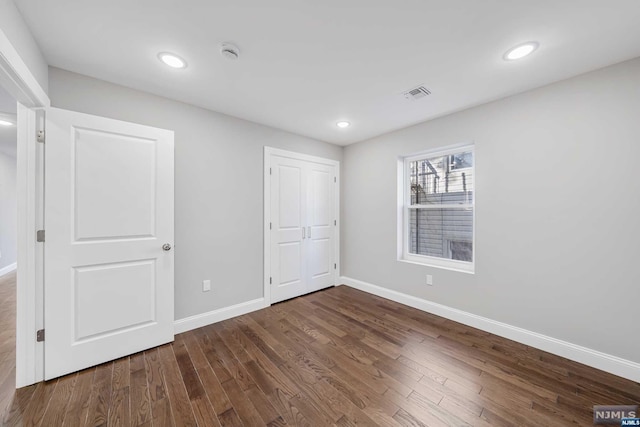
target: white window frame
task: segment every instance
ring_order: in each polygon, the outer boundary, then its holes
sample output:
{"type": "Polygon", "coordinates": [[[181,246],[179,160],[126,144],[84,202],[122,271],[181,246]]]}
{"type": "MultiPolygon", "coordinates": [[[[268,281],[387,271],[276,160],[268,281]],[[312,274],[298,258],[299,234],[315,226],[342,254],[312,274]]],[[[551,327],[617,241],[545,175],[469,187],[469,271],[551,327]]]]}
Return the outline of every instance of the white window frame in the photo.
{"type": "Polygon", "coordinates": [[[471,142],[424,151],[400,158],[398,162],[398,202],[399,206],[398,247],[398,260],[400,261],[474,274],[475,270],[476,242],[475,233],[476,228],[475,213],[475,206],[477,183],[475,168],[475,145],[471,142]],[[472,245],[472,262],[447,259],[438,257],[414,254],[410,253],[409,232],[409,210],[416,209],[472,209],[473,214],[472,245]],[[471,169],[473,180],[473,196],[471,202],[467,204],[416,205],[411,205],[410,178],[410,163],[414,161],[432,157],[451,155],[465,151],[473,152],[471,169]]]}

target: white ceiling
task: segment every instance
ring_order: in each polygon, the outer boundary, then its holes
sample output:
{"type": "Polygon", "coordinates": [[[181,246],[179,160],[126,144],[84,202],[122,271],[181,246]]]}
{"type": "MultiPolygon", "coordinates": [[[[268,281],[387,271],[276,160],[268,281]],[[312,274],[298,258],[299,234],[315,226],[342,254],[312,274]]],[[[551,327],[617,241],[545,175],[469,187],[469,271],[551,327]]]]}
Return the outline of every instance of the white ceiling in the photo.
{"type": "Polygon", "coordinates": [[[120,0],[98,1],[74,0],[15,0],[50,65],[120,84],[333,143],[345,145],[452,112],[523,91],[604,66],[640,56],[640,0],[334,0],[311,1],[289,0],[188,0],[120,0]],[[506,62],[501,58],[508,48],[531,39],[541,43],[534,55],[517,62],[506,62]],[[185,70],[170,70],[156,59],[158,51],[172,51],[186,59],[189,65],[185,70]],[[419,101],[406,101],[402,92],[423,83],[434,94],[419,101]],[[242,50],[239,61],[229,61],[218,54],[221,42],[233,42],[242,50]],[[338,129],[334,122],[344,119],[353,123],[349,129],[338,129]]]}
{"type": "MultiPolygon", "coordinates": [[[[0,152],[8,155],[11,157],[16,157],[17,145],[17,130],[16,126],[4,127],[6,126],[0,126],[0,152]]],[[[0,86],[0,119],[10,121],[14,123],[16,122],[16,116],[17,104],[15,99],[10,95],[0,86]]]]}

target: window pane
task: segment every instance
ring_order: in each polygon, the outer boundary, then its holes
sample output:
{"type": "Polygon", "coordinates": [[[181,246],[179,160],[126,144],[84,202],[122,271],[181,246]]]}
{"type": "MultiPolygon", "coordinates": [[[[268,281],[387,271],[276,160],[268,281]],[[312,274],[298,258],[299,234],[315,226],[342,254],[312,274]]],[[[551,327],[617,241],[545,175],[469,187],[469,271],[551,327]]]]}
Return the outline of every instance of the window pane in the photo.
{"type": "Polygon", "coordinates": [[[427,205],[440,204],[453,204],[472,203],[473,191],[473,176],[472,172],[473,156],[472,151],[463,151],[449,155],[427,158],[410,162],[411,204],[423,204],[427,205]]]}
{"type": "Polygon", "coordinates": [[[472,261],[473,209],[409,209],[409,253],[470,262],[472,261]]]}

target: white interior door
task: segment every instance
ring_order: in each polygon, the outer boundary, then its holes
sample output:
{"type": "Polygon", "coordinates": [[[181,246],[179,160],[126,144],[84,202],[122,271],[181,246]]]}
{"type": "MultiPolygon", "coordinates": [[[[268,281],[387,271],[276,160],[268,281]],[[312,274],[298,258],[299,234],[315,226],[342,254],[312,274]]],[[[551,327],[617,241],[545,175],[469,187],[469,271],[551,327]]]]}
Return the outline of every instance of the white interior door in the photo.
{"type": "Polygon", "coordinates": [[[172,341],[174,316],[173,251],[168,245],[173,245],[174,231],[173,132],[120,121],[52,108],[46,111],[45,180],[45,331],[45,378],[49,379],[172,341]]]}
{"type": "Polygon", "coordinates": [[[335,258],[334,254],[335,240],[335,208],[334,204],[335,196],[335,166],[314,163],[307,163],[307,183],[307,242],[308,250],[307,261],[308,279],[307,292],[313,292],[334,285],[335,258]]]}
{"type": "Polygon", "coordinates": [[[288,299],[306,293],[306,249],[304,245],[306,212],[306,202],[305,198],[306,178],[304,162],[294,159],[276,156],[272,157],[271,175],[271,295],[272,303],[288,299]]]}
{"type": "Polygon", "coordinates": [[[270,241],[269,252],[270,261],[266,266],[269,270],[270,278],[270,302],[275,303],[334,285],[336,280],[337,246],[337,166],[333,161],[314,158],[290,153],[290,155],[270,155],[269,163],[270,173],[267,189],[271,207],[267,213],[270,221],[266,239],[270,241]]]}

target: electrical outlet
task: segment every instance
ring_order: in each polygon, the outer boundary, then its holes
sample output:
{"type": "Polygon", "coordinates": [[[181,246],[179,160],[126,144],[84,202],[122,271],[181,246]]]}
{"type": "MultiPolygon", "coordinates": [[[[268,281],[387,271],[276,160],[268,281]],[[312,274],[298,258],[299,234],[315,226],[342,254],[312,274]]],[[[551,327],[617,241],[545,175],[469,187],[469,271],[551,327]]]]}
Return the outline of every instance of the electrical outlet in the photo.
{"type": "Polygon", "coordinates": [[[433,276],[431,275],[427,275],[426,278],[426,284],[429,286],[433,286],[433,276]]]}
{"type": "Polygon", "coordinates": [[[202,284],[202,288],[203,292],[207,292],[211,290],[211,280],[203,280],[202,284]]]}

